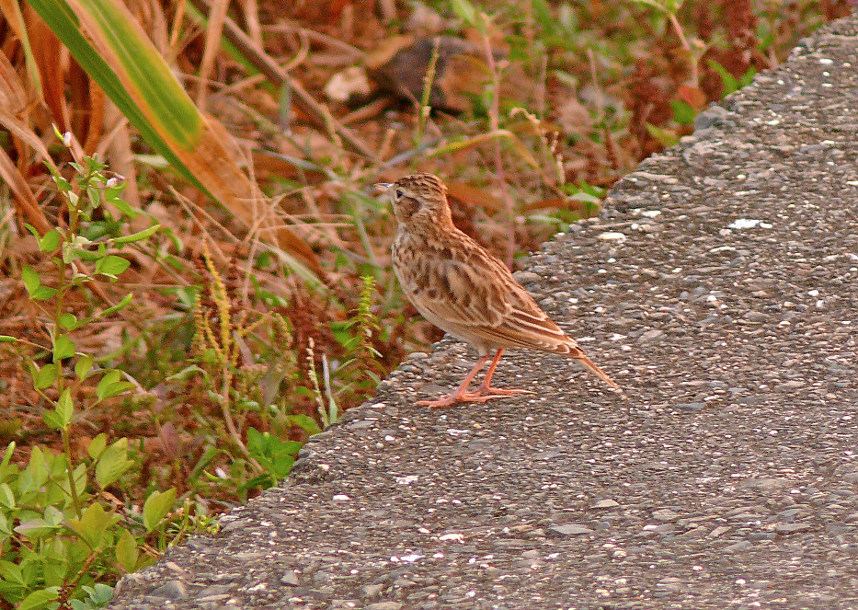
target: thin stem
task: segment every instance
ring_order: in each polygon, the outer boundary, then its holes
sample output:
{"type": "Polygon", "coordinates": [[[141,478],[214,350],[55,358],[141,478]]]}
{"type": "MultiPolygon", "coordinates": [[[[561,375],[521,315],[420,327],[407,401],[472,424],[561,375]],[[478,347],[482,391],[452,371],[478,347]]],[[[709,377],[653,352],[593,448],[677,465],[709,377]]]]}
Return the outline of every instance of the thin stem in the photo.
{"type": "Polygon", "coordinates": [[[667,13],[673,28],[679,37],[683,50],[688,54],[691,73],[691,80],[694,87],[699,89],[699,77],[697,60],[685,36],[681,26],[675,14],[675,13],[668,11],[667,13]]]}
{"type": "MultiPolygon", "coordinates": [[[[500,140],[496,138],[494,151],[496,174],[501,187],[502,197],[505,207],[506,223],[508,228],[505,261],[506,265],[511,269],[515,247],[515,235],[513,209],[513,203],[507,187],[503,166],[501,144],[500,140]]],[[[492,78],[493,94],[491,107],[489,111],[490,127],[492,132],[499,132],[499,108],[500,86],[499,77],[486,27],[482,34],[487,62],[492,78]]],[[[485,13],[481,13],[481,18],[487,27],[490,20],[485,13]]]]}
{"type": "MultiPolygon", "coordinates": [[[[70,422],[64,422],[61,431],[63,449],[67,462],[67,474],[69,482],[69,491],[76,515],[80,519],[82,515],[80,501],[77,493],[74,472],[74,463],[70,447],[69,430],[70,422]]],[[[57,264],[60,285],[57,290],[52,333],[52,350],[56,346],[57,336],[61,329],[60,321],[63,311],[64,295],[70,284],[66,281],[65,268],[62,259],[58,259],[57,264]]],[[[79,209],[81,201],[79,197],[77,205],[72,205],[66,195],[65,199],[69,215],[69,224],[64,239],[66,243],[73,242],[79,223],[81,213],[79,209]]],[[[62,361],[54,363],[57,368],[56,381],[59,400],[61,400],[64,392],[64,377],[62,369],[62,361]]],[[[86,191],[91,174],[90,170],[79,185],[81,194],[81,198],[86,191]]],[[[56,406],[55,402],[50,402],[56,406]]]]}
{"type": "Polygon", "coordinates": [[[228,371],[225,371],[222,387],[222,391],[219,400],[223,417],[227,427],[228,431],[234,442],[251,465],[261,473],[266,472],[261,466],[252,456],[247,448],[244,444],[236,427],[231,413],[229,409],[229,389],[231,385],[231,375],[228,369],[228,364],[224,364],[228,371]]]}
{"type": "Polygon", "coordinates": [[[70,494],[72,499],[72,503],[76,514],[79,520],[82,515],[79,497],[77,496],[76,485],[74,478],[74,467],[70,447],[70,443],[68,430],[68,426],[65,426],[61,431],[64,452],[67,460],[67,471],[70,487],[70,494]]]}
{"type": "Polygon", "coordinates": [[[422,94],[418,111],[418,118],[417,129],[415,135],[415,144],[419,145],[423,138],[427,121],[431,111],[429,104],[431,93],[431,89],[434,81],[438,57],[441,38],[437,36],[434,41],[431,57],[424,78],[422,94]]]}

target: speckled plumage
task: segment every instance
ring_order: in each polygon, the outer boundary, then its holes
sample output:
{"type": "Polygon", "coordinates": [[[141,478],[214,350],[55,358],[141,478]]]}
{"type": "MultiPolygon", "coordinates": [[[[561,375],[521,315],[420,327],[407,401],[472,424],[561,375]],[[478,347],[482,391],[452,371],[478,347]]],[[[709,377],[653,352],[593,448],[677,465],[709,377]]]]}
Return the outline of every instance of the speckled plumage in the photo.
{"type": "Polygon", "coordinates": [[[578,344],[552,321],[518,282],[506,266],[453,224],[443,181],[433,175],[421,173],[406,176],[389,185],[379,185],[393,202],[398,228],[392,247],[393,267],[406,296],[427,320],[452,335],[473,345],[482,357],[457,391],[439,400],[421,403],[431,406],[445,406],[458,402],[477,402],[525,391],[521,390],[500,390],[489,386],[491,377],[504,348],[529,348],[565,355],[576,360],[618,391],[620,387],[588,358],[578,344]],[[494,351],[496,353],[482,386],[476,393],[467,391],[467,386],[494,351]]]}

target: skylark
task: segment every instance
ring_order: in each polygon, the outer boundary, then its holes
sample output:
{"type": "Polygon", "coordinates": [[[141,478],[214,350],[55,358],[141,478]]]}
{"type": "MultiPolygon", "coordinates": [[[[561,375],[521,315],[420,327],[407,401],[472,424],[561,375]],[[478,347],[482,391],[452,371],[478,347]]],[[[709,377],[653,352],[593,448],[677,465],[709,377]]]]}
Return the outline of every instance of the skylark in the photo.
{"type": "Polygon", "coordinates": [[[426,319],[451,335],[469,343],[477,349],[480,359],[455,391],[437,400],[416,403],[431,407],[444,407],[459,402],[480,402],[515,394],[530,393],[526,390],[492,388],[490,383],[499,360],[506,348],[529,348],[568,356],[591,371],[615,390],[622,393],[620,387],[588,358],[577,342],[557,326],[518,282],[506,266],[453,224],[444,183],[432,174],[419,173],[403,177],[391,184],[381,183],[374,186],[392,201],[399,228],[392,245],[393,268],[406,296],[426,319]],[[467,390],[470,382],[490,359],[491,364],[477,392],[467,390]]]}

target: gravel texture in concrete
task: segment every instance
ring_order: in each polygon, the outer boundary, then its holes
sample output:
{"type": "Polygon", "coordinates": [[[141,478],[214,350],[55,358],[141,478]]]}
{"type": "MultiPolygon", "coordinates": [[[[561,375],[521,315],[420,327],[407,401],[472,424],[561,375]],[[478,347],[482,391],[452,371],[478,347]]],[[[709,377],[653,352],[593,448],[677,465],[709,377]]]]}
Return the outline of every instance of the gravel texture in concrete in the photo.
{"type": "Polygon", "coordinates": [[[602,219],[578,225],[534,256],[519,277],[542,305],[630,395],[625,402],[565,359],[529,352],[508,353],[495,376],[497,385],[530,388],[539,394],[438,410],[414,407],[415,399],[436,396],[454,386],[475,361],[462,344],[445,339],[431,354],[414,354],[381,386],[374,402],[347,413],[340,425],[310,441],[285,484],[224,517],[219,536],[193,538],[151,568],[123,579],[112,608],[368,608],[374,610],[450,608],[858,608],[858,111],[858,17],[829,25],[796,48],[787,63],[700,116],[695,134],[664,154],[649,159],[611,191],[602,219]]]}

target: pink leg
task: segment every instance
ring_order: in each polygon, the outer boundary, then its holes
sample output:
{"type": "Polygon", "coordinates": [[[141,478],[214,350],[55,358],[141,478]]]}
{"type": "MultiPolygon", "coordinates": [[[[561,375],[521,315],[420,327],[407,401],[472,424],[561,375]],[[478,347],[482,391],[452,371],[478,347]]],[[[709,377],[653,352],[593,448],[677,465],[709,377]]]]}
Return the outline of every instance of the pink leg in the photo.
{"type": "Polygon", "coordinates": [[[418,401],[416,404],[420,406],[428,406],[434,408],[448,406],[458,402],[468,400],[464,397],[474,395],[466,391],[473,379],[482,368],[488,360],[490,356],[485,356],[480,358],[472,369],[457,389],[456,391],[441,398],[435,401],[418,401]]]}
{"type": "Polygon", "coordinates": [[[505,396],[530,392],[523,390],[507,390],[491,388],[489,384],[502,354],[504,349],[499,349],[494,358],[479,389],[475,392],[468,392],[467,389],[472,380],[490,358],[490,356],[481,357],[460,385],[456,391],[435,401],[418,401],[417,405],[435,408],[449,406],[458,402],[475,402],[482,403],[495,398],[500,398],[505,396]]]}
{"type": "Polygon", "coordinates": [[[490,383],[499,361],[505,349],[498,349],[498,350],[486,374],[483,382],[478,390],[478,394],[492,395],[492,397],[521,394],[534,393],[529,391],[520,389],[501,389],[491,387],[490,383]]]}

